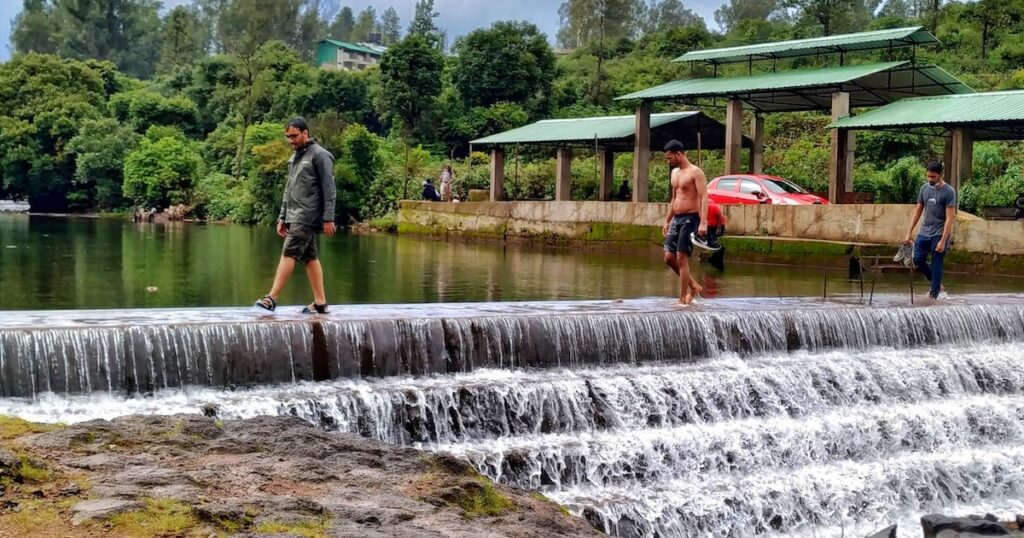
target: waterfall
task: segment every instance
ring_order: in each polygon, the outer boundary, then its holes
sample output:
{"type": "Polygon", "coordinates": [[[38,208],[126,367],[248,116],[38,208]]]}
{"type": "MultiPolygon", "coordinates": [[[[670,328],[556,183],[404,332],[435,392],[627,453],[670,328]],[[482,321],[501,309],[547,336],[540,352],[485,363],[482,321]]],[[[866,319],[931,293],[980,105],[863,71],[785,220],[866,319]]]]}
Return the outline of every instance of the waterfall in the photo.
{"type": "Polygon", "coordinates": [[[777,308],[770,301],[717,309],[683,312],[644,309],[578,308],[554,315],[540,308],[500,315],[482,308],[479,316],[405,315],[398,307],[389,315],[362,318],[270,321],[256,319],[200,323],[188,316],[178,321],[173,313],[142,322],[129,318],[111,326],[49,323],[45,329],[0,323],[0,397],[22,397],[45,393],[72,394],[99,391],[132,393],[194,385],[223,387],[349,378],[463,373],[482,368],[572,368],[655,362],[695,361],[733,353],[749,356],[789,350],[863,349],[874,345],[901,348],[933,344],[1024,339],[1024,305],[1019,303],[925,308],[871,308],[815,303],[777,308]]]}
{"type": "Polygon", "coordinates": [[[33,330],[0,326],[0,371],[6,396],[0,399],[0,412],[38,420],[78,421],[134,413],[194,412],[212,405],[225,420],[269,414],[298,416],[322,428],[458,455],[497,482],[539,491],[614,536],[688,536],[863,535],[893,521],[913,521],[924,512],[960,509],[998,511],[1024,508],[1024,303],[1018,300],[969,305],[876,308],[808,303],[668,312],[626,305],[612,312],[578,306],[554,312],[517,305],[511,314],[393,316],[385,308],[366,319],[300,321],[111,325],[33,330]],[[132,397],[118,379],[132,377],[151,396],[132,397]],[[9,377],[13,371],[34,375],[25,385],[9,377]]]}

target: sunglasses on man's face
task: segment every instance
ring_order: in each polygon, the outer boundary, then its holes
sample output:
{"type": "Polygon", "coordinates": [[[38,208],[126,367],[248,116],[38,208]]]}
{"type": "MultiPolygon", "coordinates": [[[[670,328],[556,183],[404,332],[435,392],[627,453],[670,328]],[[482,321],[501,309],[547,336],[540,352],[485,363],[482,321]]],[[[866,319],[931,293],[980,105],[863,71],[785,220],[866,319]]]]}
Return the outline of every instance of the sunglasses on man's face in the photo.
{"type": "Polygon", "coordinates": [[[286,133],[285,136],[287,139],[292,140],[297,139],[300,135],[300,133],[286,133]]]}

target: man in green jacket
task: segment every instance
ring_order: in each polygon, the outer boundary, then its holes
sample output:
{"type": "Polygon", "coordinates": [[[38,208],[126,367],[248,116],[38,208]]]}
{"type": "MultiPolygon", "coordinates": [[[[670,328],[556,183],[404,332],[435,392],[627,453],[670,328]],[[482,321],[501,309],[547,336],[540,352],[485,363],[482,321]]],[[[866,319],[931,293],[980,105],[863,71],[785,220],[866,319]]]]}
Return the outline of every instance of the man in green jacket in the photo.
{"type": "Polygon", "coordinates": [[[309,136],[308,125],[302,117],[294,117],[287,123],[285,134],[294,151],[288,163],[288,179],[276,228],[278,235],[286,239],[271,291],[256,302],[256,306],[271,311],[275,310],[279,296],[293,272],[297,262],[304,262],[315,301],[303,309],[303,313],[327,313],[327,304],[323,279],[323,270],[319,260],[316,235],[322,230],[325,235],[332,236],[336,233],[335,217],[336,189],[333,173],[334,156],[309,136]]]}

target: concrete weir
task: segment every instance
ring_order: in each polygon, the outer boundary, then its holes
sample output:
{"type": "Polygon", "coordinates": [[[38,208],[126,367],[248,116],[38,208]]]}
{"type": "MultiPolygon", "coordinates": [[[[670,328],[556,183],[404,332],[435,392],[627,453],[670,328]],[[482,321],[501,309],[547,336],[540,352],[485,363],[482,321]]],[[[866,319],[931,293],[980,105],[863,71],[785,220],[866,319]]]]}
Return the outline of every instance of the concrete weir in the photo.
{"type": "Polygon", "coordinates": [[[1024,340],[1024,297],[1011,294],[962,297],[950,305],[910,308],[906,297],[875,297],[873,308],[859,304],[859,300],[825,302],[809,299],[727,299],[708,301],[685,310],[672,309],[670,299],[612,301],[366,306],[335,307],[332,314],[310,318],[291,314],[263,315],[250,309],[101,311],[47,312],[11,312],[0,314],[0,397],[33,397],[45,393],[132,393],[192,385],[222,387],[345,378],[462,373],[481,368],[571,368],[657,362],[687,362],[729,354],[745,355],[834,348],[899,347],[960,342],[1024,340]]]}

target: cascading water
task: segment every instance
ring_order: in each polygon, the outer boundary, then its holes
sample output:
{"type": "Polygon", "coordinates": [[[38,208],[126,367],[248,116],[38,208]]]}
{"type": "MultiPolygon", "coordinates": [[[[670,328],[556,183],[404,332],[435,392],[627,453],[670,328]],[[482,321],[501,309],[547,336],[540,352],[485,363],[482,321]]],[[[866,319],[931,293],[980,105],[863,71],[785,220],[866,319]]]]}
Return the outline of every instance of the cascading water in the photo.
{"type": "Polygon", "coordinates": [[[320,336],[300,322],[245,324],[161,326],[141,324],[31,331],[0,328],[0,385],[45,387],[0,400],[0,412],[37,420],[72,421],[134,413],[191,413],[213,404],[222,419],[291,413],[322,427],[463,456],[494,480],[542,492],[615,536],[711,536],[863,534],[885,524],[936,510],[1016,510],[1024,507],[1024,302],[1018,297],[988,298],[967,306],[866,308],[805,302],[716,304],[695,312],[664,312],[640,301],[612,307],[581,303],[564,310],[510,306],[514,316],[478,311],[460,316],[444,311],[409,319],[382,312],[341,322],[322,322],[320,336]],[[218,386],[246,378],[214,375],[223,356],[290,341],[289,354],[268,346],[252,364],[273,364],[277,384],[224,389],[218,386]],[[153,368],[170,374],[154,393],[146,397],[126,397],[111,372],[153,368]],[[13,383],[7,376],[13,360],[20,372],[49,373],[50,385],[13,383]],[[76,382],[73,394],[53,394],[57,373],[76,382]],[[326,367],[306,358],[326,344],[329,351],[326,367]],[[98,360],[78,361],[101,349],[108,354],[102,369],[98,360]],[[239,330],[248,340],[230,347],[239,330]]]}

